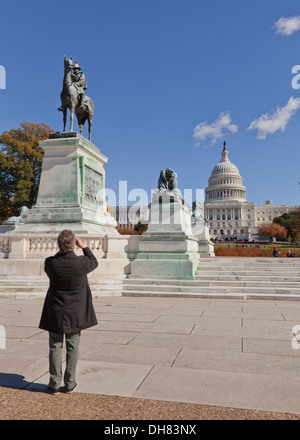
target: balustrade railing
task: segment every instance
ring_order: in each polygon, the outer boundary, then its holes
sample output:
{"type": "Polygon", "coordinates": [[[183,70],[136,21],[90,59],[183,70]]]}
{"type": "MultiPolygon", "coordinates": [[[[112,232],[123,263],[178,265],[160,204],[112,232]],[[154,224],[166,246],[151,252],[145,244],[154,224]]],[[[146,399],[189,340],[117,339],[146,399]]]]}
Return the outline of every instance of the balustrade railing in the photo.
{"type": "MultiPolygon", "coordinates": [[[[52,254],[58,252],[59,248],[58,247],[57,236],[53,237],[47,237],[43,236],[39,237],[35,236],[35,237],[28,237],[29,243],[29,249],[28,253],[47,253],[52,254]]],[[[81,239],[85,245],[89,247],[92,251],[96,253],[102,251],[103,239],[96,238],[92,237],[86,238],[82,237],[81,239]]]]}
{"type": "Polygon", "coordinates": [[[0,238],[0,253],[4,254],[4,258],[8,258],[7,257],[10,251],[10,242],[9,238],[0,238]]]}
{"type": "MultiPolygon", "coordinates": [[[[0,258],[23,259],[43,259],[56,254],[59,250],[57,238],[57,235],[31,235],[11,234],[12,235],[0,237],[0,258]]],[[[110,237],[82,236],[78,235],[85,245],[90,248],[97,258],[114,258],[118,259],[123,258],[132,258],[131,253],[135,254],[136,244],[129,245],[128,237],[122,236],[110,237]]],[[[75,251],[77,254],[81,252],[77,247],[75,251]]]]}

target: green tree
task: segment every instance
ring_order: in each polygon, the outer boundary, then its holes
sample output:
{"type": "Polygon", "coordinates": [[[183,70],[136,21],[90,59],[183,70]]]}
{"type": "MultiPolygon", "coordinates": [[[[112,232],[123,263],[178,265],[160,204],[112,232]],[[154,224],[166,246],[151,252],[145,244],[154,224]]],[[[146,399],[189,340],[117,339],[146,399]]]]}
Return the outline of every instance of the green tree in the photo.
{"type": "Polygon", "coordinates": [[[37,124],[22,122],[19,129],[13,129],[3,132],[0,138],[0,223],[4,221],[9,217],[14,215],[18,215],[21,207],[26,205],[29,209],[35,204],[37,196],[44,152],[39,146],[39,142],[48,138],[50,133],[54,131],[45,124],[37,124]]]}
{"type": "Polygon", "coordinates": [[[300,240],[300,209],[296,210],[298,211],[292,211],[281,215],[281,216],[273,218],[273,222],[282,226],[287,230],[287,235],[290,236],[293,241],[298,240],[300,240]]]}

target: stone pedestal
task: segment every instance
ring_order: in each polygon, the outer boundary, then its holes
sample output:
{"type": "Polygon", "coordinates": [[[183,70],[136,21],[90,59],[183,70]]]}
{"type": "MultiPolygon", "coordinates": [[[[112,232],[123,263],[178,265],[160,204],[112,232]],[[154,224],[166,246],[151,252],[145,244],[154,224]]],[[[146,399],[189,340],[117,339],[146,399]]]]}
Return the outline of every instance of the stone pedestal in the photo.
{"type": "Polygon", "coordinates": [[[198,238],[199,251],[200,257],[213,257],[215,256],[214,249],[214,245],[210,239],[209,233],[209,229],[204,219],[202,218],[193,218],[192,216],[192,231],[194,236],[198,238]]]}
{"type": "MultiPolygon", "coordinates": [[[[54,254],[58,251],[57,236],[64,229],[71,229],[93,252],[98,259],[102,261],[101,268],[108,271],[110,277],[123,277],[128,264],[127,252],[128,244],[128,237],[119,234],[116,228],[117,224],[113,217],[107,212],[105,196],[105,173],[104,166],[108,160],[95,145],[76,133],[57,133],[39,144],[45,153],[43,161],[41,177],[36,205],[29,209],[22,209],[20,217],[13,217],[0,227],[0,263],[5,264],[3,259],[9,259],[10,268],[16,267],[16,272],[20,267],[19,260],[31,261],[33,265],[36,260],[42,261],[47,257],[54,254]]],[[[26,267],[30,275],[30,263],[26,267]]],[[[83,253],[78,250],[78,254],[83,253]]]]}
{"type": "Polygon", "coordinates": [[[14,233],[54,233],[59,232],[63,229],[70,229],[79,234],[96,234],[100,236],[111,234],[118,234],[116,229],[117,223],[107,211],[105,196],[105,174],[104,165],[109,160],[99,150],[96,146],[83,137],[76,133],[67,133],[63,137],[58,134],[50,136],[48,140],[41,142],[40,146],[45,152],[37,201],[36,205],[26,212],[22,217],[23,224],[17,224],[14,233]]]}
{"type": "Polygon", "coordinates": [[[196,237],[192,236],[191,223],[191,215],[189,209],[184,200],[176,191],[158,191],[153,195],[150,213],[150,219],[148,229],[144,234],[138,237],[138,244],[137,257],[131,264],[131,273],[130,277],[135,278],[182,279],[194,279],[195,273],[199,263],[198,242],[196,237]]]}

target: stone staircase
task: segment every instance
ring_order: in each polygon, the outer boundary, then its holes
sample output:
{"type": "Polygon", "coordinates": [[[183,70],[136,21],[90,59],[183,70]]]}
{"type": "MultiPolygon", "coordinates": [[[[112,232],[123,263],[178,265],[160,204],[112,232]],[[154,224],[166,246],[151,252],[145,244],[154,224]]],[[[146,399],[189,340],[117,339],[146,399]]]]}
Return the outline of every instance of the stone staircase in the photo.
{"type": "MultiPolygon", "coordinates": [[[[93,297],[114,296],[155,296],[205,298],[217,298],[254,299],[264,298],[277,299],[293,299],[300,300],[300,258],[245,258],[215,257],[213,258],[202,258],[196,273],[195,280],[180,280],[144,279],[130,276],[126,279],[109,277],[95,280],[92,275],[89,281],[93,297]]],[[[45,275],[39,276],[11,275],[7,274],[0,277],[0,298],[25,299],[44,298],[48,289],[49,281],[45,275]]]]}
{"type": "Polygon", "coordinates": [[[263,298],[276,299],[300,299],[300,258],[260,258],[216,257],[214,258],[202,258],[196,273],[195,280],[169,280],[147,279],[129,277],[123,281],[122,296],[162,296],[212,298],[259,299],[263,298]]]}
{"type": "MultiPolygon", "coordinates": [[[[44,276],[0,276],[0,298],[19,299],[36,299],[45,297],[49,284],[49,280],[44,276]]],[[[114,296],[121,296],[122,292],[122,279],[114,278],[106,278],[108,279],[94,280],[89,280],[90,285],[93,297],[114,296]]]]}

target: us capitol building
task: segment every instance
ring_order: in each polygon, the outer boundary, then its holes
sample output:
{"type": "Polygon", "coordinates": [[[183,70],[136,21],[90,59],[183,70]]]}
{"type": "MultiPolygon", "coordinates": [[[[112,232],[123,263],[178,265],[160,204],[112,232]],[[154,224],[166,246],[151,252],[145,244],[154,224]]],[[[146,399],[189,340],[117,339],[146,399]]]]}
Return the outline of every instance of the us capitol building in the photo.
{"type": "MultiPolygon", "coordinates": [[[[204,216],[209,228],[209,232],[212,239],[225,239],[254,240],[258,235],[259,226],[264,223],[272,223],[273,218],[298,208],[285,205],[275,205],[270,201],[266,201],[265,204],[257,205],[246,200],[246,188],[243,184],[243,179],[236,165],[231,162],[228,157],[228,151],[224,142],[221,156],[221,160],[213,169],[205,191],[204,212],[204,216]]],[[[127,207],[116,207],[114,210],[114,216],[118,223],[120,230],[123,227],[134,227],[140,220],[146,221],[149,212],[148,207],[141,207],[135,211],[127,207]]]]}

